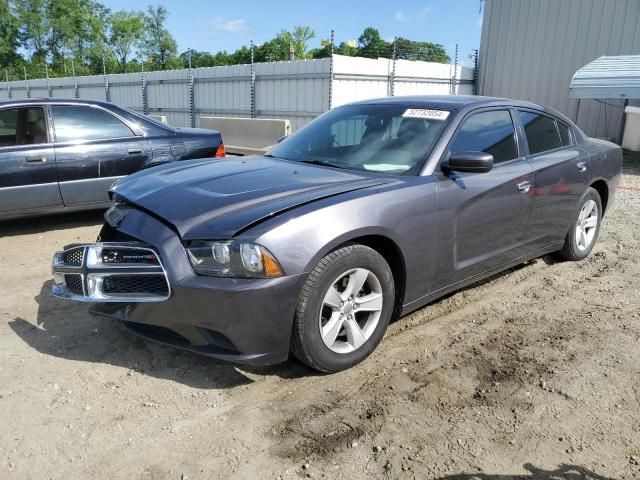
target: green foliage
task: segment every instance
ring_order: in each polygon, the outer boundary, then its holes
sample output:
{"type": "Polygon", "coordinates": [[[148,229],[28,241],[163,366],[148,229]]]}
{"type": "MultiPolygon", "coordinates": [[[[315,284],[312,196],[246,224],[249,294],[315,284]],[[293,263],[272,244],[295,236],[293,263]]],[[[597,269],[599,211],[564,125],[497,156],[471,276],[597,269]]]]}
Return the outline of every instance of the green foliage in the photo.
{"type": "Polygon", "coordinates": [[[126,73],[129,60],[136,46],[139,45],[144,36],[145,22],[145,18],[143,12],[133,12],[119,11],[111,15],[108,19],[109,30],[108,43],[111,51],[115,57],[120,71],[126,73]]]}
{"type": "MultiPolygon", "coordinates": [[[[234,51],[207,52],[203,51],[187,51],[177,55],[177,43],[165,26],[168,14],[165,7],[149,5],[146,11],[111,11],[96,0],[0,0],[0,68],[8,73],[10,79],[24,79],[25,70],[28,78],[43,78],[46,72],[49,76],[70,76],[74,67],[76,75],[102,74],[103,68],[109,73],[189,68],[189,55],[192,68],[245,64],[251,61],[251,49],[247,44],[234,51]]],[[[320,47],[310,49],[310,43],[317,35],[309,26],[299,25],[290,30],[281,30],[273,39],[254,46],[253,57],[255,62],[288,61],[292,56],[296,59],[326,58],[333,54],[328,39],[322,39],[320,47]]],[[[394,51],[394,44],[383,39],[377,29],[368,26],[356,41],[340,42],[333,47],[334,54],[375,58],[382,57],[391,58],[394,51]]],[[[395,43],[396,58],[448,63],[449,58],[441,45],[398,38],[395,43]]]]}
{"type": "Polygon", "coordinates": [[[147,10],[147,14],[145,18],[145,36],[142,43],[142,49],[154,69],[164,70],[174,68],[181,65],[180,59],[176,58],[177,48],[176,41],[164,26],[168,13],[165,7],[161,6],[155,6],[150,5],[147,10]]]}
{"type": "Polygon", "coordinates": [[[17,50],[19,43],[19,23],[16,17],[11,14],[8,1],[6,0],[0,0],[0,65],[6,65],[14,63],[18,59],[17,50]]]}
{"type": "Polygon", "coordinates": [[[382,39],[378,30],[369,26],[363,32],[358,41],[358,56],[361,56],[369,58],[376,58],[380,57],[391,58],[393,50],[392,44],[382,39]]]}
{"type": "Polygon", "coordinates": [[[46,13],[46,5],[45,0],[16,0],[14,3],[15,17],[19,25],[19,39],[22,45],[32,52],[32,58],[37,59],[44,59],[47,53],[47,37],[49,32],[49,28],[46,13]]]}
{"type": "Polygon", "coordinates": [[[413,41],[400,37],[396,38],[396,55],[398,59],[417,60],[441,63],[448,63],[450,59],[442,45],[426,42],[421,42],[413,41]]]}

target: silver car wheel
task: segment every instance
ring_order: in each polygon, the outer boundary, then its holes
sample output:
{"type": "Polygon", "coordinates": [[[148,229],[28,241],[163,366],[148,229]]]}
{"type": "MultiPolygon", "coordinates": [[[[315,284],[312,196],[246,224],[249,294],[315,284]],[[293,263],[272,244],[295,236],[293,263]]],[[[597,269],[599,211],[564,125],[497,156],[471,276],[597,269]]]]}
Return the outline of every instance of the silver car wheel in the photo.
{"type": "Polygon", "coordinates": [[[581,209],[579,215],[575,230],[575,239],[578,250],[583,251],[588,249],[594,240],[598,224],[598,208],[596,202],[593,200],[588,200],[581,209]]]}
{"type": "Polygon", "coordinates": [[[383,304],[383,294],[380,282],[374,273],[364,268],[355,268],[342,273],[330,286],[325,294],[321,308],[319,318],[320,333],[324,343],[332,352],[344,354],[352,352],[364,345],[374,332],[381,316],[383,304]]]}

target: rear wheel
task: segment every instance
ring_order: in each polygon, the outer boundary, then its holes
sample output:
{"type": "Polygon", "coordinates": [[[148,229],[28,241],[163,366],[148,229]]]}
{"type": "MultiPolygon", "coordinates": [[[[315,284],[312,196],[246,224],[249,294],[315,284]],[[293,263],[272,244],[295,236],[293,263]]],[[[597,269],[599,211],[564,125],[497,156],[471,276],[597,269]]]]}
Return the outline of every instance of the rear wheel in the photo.
{"type": "Polygon", "coordinates": [[[320,261],[309,276],[300,294],[294,324],[291,345],[293,354],[309,366],[321,371],[334,372],[348,368],[364,360],[375,348],[383,337],[393,311],[395,295],[392,271],[384,259],[377,251],[362,245],[348,245],[329,254],[320,261]]]}
{"type": "Polygon", "coordinates": [[[565,244],[559,253],[561,257],[568,260],[577,261],[584,259],[589,255],[595,244],[597,239],[600,227],[602,215],[602,205],[600,196],[596,190],[590,187],[583,195],[578,205],[574,220],[565,240],[565,244]]]}

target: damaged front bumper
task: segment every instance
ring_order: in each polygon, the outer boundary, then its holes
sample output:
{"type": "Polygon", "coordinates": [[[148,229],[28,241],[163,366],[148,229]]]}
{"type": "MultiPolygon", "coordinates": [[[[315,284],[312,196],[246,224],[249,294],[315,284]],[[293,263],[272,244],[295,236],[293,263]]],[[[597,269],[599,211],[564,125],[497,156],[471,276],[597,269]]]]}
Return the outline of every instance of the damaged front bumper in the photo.
{"type": "MultiPolygon", "coordinates": [[[[210,277],[195,274],[189,263],[183,246],[175,231],[158,219],[134,208],[117,227],[117,237],[125,237],[127,241],[111,241],[69,246],[63,251],[55,254],[53,264],[54,284],[51,291],[58,297],[94,303],[90,313],[115,320],[128,331],[154,341],[224,360],[255,364],[270,364],[284,361],[288,358],[290,337],[297,296],[306,276],[301,274],[269,279],[246,279],[210,277]]],[[[104,232],[116,230],[106,224],[100,237],[111,237],[104,232]]]]}

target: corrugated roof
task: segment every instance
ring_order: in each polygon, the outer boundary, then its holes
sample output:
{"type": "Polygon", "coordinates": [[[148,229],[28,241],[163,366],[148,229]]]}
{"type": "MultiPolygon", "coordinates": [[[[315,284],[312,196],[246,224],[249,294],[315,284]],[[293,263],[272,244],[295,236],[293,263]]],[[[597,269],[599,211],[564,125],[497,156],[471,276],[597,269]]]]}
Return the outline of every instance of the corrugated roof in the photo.
{"type": "Polygon", "coordinates": [[[581,98],[600,99],[640,99],[640,55],[629,55],[627,56],[602,56],[578,70],[573,76],[570,86],[569,97],[577,99],[581,98]]]}

